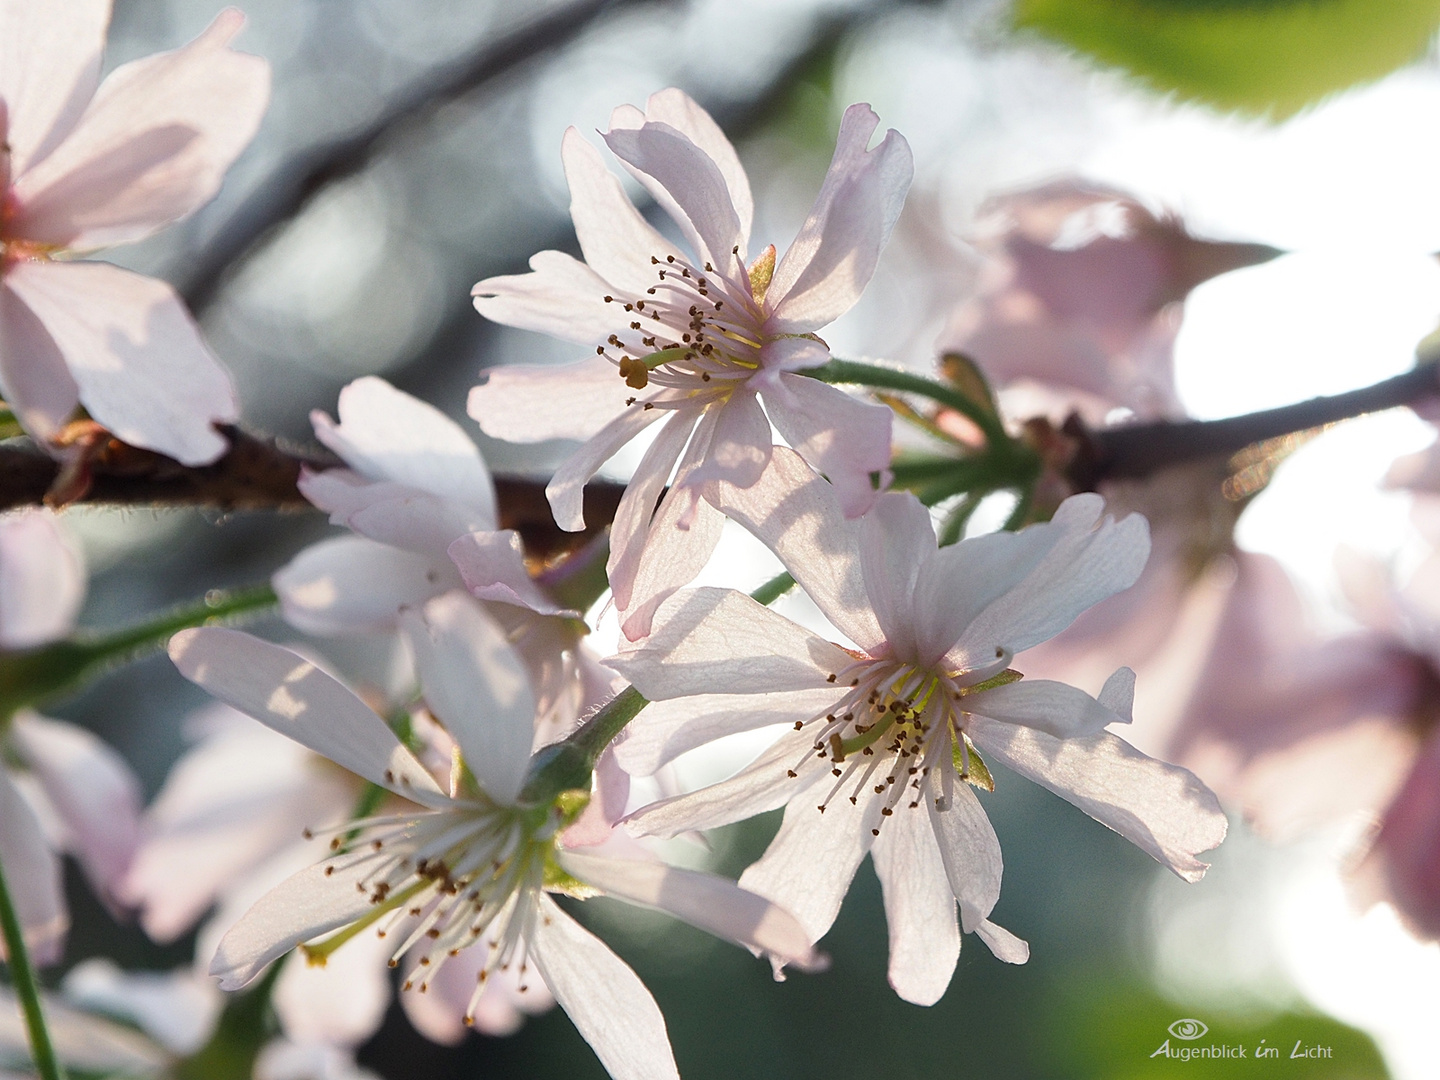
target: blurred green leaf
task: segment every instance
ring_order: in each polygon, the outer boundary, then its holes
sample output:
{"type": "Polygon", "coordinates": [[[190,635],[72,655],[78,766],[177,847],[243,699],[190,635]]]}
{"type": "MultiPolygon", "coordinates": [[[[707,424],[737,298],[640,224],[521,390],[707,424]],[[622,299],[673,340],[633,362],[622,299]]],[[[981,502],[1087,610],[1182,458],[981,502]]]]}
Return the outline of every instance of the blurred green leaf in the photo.
{"type": "Polygon", "coordinates": [[[1031,29],[1135,75],[1158,90],[1247,113],[1286,117],[1332,92],[1380,77],[1420,56],[1440,22],[1440,0],[1017,0],[1014,17],[1017,27],[1031,29]]]}

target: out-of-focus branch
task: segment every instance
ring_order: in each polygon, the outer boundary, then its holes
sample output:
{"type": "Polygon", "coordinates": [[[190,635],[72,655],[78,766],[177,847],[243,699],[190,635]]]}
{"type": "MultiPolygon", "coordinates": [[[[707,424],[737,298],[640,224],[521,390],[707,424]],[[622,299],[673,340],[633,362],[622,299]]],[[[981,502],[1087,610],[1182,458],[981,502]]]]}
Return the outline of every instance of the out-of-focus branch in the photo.
{"type": "Polygon", "coordinates": [[[604,14],[656,0],[579,0],[525,24],[505,36],[488,40],[469,54],[438,68],[398,94],[392,104],[360,131],[320,145],[278,167],[230,217],[211,242],[197,255],[179,287],[191,309],[199,312],[213,300],[224,275],[277,226],[297,215],[322,189],[363,169],[394,132],[424,120],[440,107],[505,76],[530,61],[574,41],[604,14]]]}

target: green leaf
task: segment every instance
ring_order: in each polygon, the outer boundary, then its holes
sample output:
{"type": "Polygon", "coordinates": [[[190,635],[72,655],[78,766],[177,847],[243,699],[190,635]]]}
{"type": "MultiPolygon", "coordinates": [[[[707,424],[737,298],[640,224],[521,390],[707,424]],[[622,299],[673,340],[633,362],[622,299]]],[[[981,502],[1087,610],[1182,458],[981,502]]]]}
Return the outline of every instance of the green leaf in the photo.
{"type": "Polygon", "coordinates": [[[1246,113],[1285,118],[1332,92],[1379,78],[1421,56],[1440,22],[1440,0],[1087,0],[1016,0],[1014,23],[1070,46],[1109,65],[1122,67],[1159,91],[1246,113]]]}

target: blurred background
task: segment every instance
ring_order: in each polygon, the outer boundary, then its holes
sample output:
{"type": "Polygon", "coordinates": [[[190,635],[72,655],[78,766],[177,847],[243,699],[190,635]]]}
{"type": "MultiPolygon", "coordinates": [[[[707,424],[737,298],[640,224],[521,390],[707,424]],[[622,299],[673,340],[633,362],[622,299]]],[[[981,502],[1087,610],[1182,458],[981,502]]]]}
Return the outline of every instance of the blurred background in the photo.
{"type": "MultiPolygon", "coordinates": [[[[562,4],[525,0],[249,0],[240,47],[274,65],[274,101],[260,133],[212,206],[116,260],[172,281],[190,296],[214,349],[237,375],[248,427],[308,445],[310,409],[332,410],[341,385],[377,373],[461,419],[497,472],[543,474],[567,453],[564,444],[518,447],[487,441],[463,414],[465,393],[487,365],[577,359],[573,347],[486,323],[470,307],[469,286],[487,275],[518,272],[539,248],[575,250],[558,150],[564,128],[604,129],[611,108],[677,84],[710,109],[736,142],[757,196],[756,247],[793,237],[824,174],[843,107],[864,100],[911,141],[918,170],[905,215],[864,300],[825,334],[836,356],[932,365],[937,333],[976,286],[981,259],[971,244],[978,210],[990,195],[1077,175],[1179,213],[1198,236],[1273,244],[1288,254],[1201,285],[1190,298],[1176,348],[1178,391],[1192,416],[1220,417],[1365,385],[1412,365],[1415,344],[1440,323],[1440,139],[1440,64],[1428,42],[1429,5],[1371,4],[1371,11],[1426,8],[1422,30],[1394,29],[1400,59],[1421,56],[1393,73],[1318,97],[1303,81],[1258,109],[1243,85],[1219,109],[1182,84],[1124,74],[1015,21],[1008,3],[835,0],[712,0],[562,4]],[[465,81],[475,57],[558,12],[546,42],[488,79],[465,81]],[[359,167],[331,182],[312,167],[340,144],[359,167]],[[234,241],[269,216],[284,218],[240,259],[234,241]],[[396,112],[440,84],[465,88],[433,106],[396,112]],[[274,211],[289,192],[299,213],[274,211]]],[[[878,884],[865,866],[827,943],[832,970],[773,984],[766,965],[673,922],[599,899],[578,910],[641,974],[664,1010],[686,1078],[1119,1078],[1193,1074],[1418,1079],[1437,1075],[1430,1034],[1440,1009],[1440,946],[1415,944],[1382,907],[1357,916],[1345,900],[1337,866],[1343,831],[1276,848],[1235,827],[1202,885],[1186,886],[1070,806],[1015,777],[1004,777],[987,804],[1008,860],[997,920],[1032,943],[1030,964],[1008,968],[968,939],[950,993],[929,1010],[900,1003],[885,984],[886,935],[878,884]],[[1186,1063],[1150,1057],[1177,1018],[1200,1018],[1218,1041],[1251,1049],[1249,1060],[1186,1063]],[[1291,1057],[1294,1047],[1331,1046],[1327,1058],[1291,1057]],[[1260,1044],[1281,1046],[1281,1060],[1254,1060],[1260,1044]]],[[[1433,439],[1431,427],[1403,410],[1340,425],[1295,453],[1239,521],[1239,542],[1280,559],[1329,626],[1348,626],[1330,566],[1340,542],[1405,567],[1421,557],[1405,497],[1376,488],[1389,462],[1433,439]]],[[[322,516],[80,510],[67,513],[84,544],[93,582],[83,624],[102,628],[218,587],[259,581],[328,529],[322,516]]],[[[560,1011],[531,1020],[510,1038],[471,1036],[455,1049],[425,1043],[395,1009],[358,1059],[385,1077],[603,1077],[599,1064],[560,1011]]],[[[126,669],[53,711],[111,739],[155,792],[183,747],[182,722],[203,700],[161,657],[126,669]]],[[[190,40],[215,16],[217,0],[116,0],[106,68],[190,40]]],[[[104,913],[70,868],[75,922],[65,964],[99,955],[157,971],[190,961],[193,938],[160,950],[104,913]]],[[[705,864],[733,876],[761,852],[778,821],[768,816],[719,833],[705,864]]],[[[324,645],[344,671],[362,672],[376,650],[364,641],[324,645]]],[[[1220,21],[1267,4],[1153,2],[1220,21]]],[[[726,582],[764,578],[739,544],[726,582]]],[[[1051,3],[1021,5],[1041,30],[1051,3]]],[[[259,631],[289,641],[295,633],[272,621],[259,631]]]]}

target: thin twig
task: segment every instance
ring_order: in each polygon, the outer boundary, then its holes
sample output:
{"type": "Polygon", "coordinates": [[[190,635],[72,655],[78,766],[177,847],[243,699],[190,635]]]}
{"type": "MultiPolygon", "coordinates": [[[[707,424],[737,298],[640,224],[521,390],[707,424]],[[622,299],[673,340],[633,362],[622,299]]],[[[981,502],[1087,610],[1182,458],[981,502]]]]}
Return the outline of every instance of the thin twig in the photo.
{"type": "Polygon", "coordinates": [[[9,892],[2,867],[0,867],[0,931],[3,935],[12,982],[22,1007],[36,1070],[42,1080],[63,1080],[64,1074],[56,1056],[45,1024],[37,980],[26,949],[23,932],[9,892]]]}

